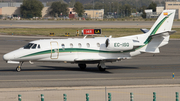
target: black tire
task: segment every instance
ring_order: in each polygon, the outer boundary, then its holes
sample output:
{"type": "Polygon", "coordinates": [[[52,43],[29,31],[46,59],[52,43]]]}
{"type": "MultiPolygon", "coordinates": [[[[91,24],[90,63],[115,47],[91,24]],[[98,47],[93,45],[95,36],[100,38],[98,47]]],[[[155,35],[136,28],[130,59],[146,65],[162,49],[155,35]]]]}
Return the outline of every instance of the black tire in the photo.
{"type": "Polygon", "coordinates": [[[17,72],[20,72],[21,71],[21,67],[19,65],[16,69],[17,72]]]}
{"type": "Polygon", "coordinates": [[[86,64],[78,64],[79,68],[82,70],[86,69],[86,64]]]}
{"type": "Polygon", "coordinates": [[[107,68],[102,68],[99,63],[97,66],[100,72],[101,71],[105,71],[106,69],[107,68]]]}

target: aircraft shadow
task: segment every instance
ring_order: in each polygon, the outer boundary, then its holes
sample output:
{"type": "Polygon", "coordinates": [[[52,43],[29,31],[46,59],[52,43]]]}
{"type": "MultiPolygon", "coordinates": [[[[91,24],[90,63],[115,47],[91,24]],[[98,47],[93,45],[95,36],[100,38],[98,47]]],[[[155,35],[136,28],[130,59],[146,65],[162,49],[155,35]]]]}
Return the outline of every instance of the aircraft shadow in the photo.
{"type": "MultiPolygon", "coordinates": [[[[87,72],[102,73],[113,73],[108,70],[123,69],[125,70],[130,69],[128,70],[133,69],[140,69],[137,67],[132,67],[118,66],[106,66],[109,67],[105,70],[107,71],[98,71],[100,70],[96,67],[88,67],[84,70],[82,70],[78,67],[67,67],[53,66],[45,66],[39,65],[41,66],[37,66],[39,67],[35,69],[34,68],[30,69],[22,68],[22,72],[25,71],[25,72],[32,71],[37,71],[35,72],[42,71],[78,71],[87,72]]],[[[0,72],[16,72],[15,67],[14,69],[2,70],[0,70],[0,72]]]]}
{"type": "Polygon", "coordinates": [[[67,67],[53,66],[41,66],[39,67],[52,68],[49,70],[57,70],[72,71],[77,71],[88,72],[103,73],[111,73],[111,72],[107,70],[120,69],[140,69],[137,67],[130,67],[116,66],[106,66],[109,67],[105,70],[107,71],[98,71],[100,70],[96,67],[88,67],[84,70],[82,70],[78,67],[67,67]]]}
{"type": "Polygon", "coordinates": [[[82,70],[78,67],[67,67],[53,66],[39,66],[45,68],[49,68],[49,70],[53,70],[66,71],[77,71],[88,72],[101,73],[111,73],[108,71],[99,71],[98,68],[94,67],[88,67],[84,70],[82,70]]]}
{"type": "Polygon", "coordinates": [[[119,66],[108,66],[107,65],[108,69],[112,70],[110,69],[139,69],[139,67],[131,67],[119,66]]]}

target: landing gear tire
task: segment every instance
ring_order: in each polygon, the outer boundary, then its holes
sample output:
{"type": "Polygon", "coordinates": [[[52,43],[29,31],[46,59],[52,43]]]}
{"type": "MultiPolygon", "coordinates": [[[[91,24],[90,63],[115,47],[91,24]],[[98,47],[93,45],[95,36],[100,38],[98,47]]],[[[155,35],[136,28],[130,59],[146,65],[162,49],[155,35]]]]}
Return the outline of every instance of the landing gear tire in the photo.
{"type": "Polygon", "coordinates": [[[78,64],[78,65],[81,70],[85,70],[86,68],[86,64],[78,64]]]}
{"type": "Polygon", "coordinates": [[[23,63],[24,62],[19,62],[21,63],[17,66],[16,71],[19,72],[21,71],[21,67],[23,63]]]}
{"type": "Polygon", "coordinates": [[[21,67],[19,66],[17,66],[16,71],[19,72],[21,71],[21,67]]]}
{"type": "Polygon", "coordinates": [[[105,71],[106,69],[107,68],[102,68],[100,64],[97,65],[97,66],[100,72],[101,71],[105,71]]]}

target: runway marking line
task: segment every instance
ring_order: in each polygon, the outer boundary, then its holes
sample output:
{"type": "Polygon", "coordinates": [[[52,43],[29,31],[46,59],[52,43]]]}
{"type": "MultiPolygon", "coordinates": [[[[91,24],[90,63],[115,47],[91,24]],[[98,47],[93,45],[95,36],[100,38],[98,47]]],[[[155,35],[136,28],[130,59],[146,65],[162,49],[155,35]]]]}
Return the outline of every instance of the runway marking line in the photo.
{"type": "MultiPolygon", "coordinates": [[[[0,80],[0,82],[7,81],[5,82],[11,81],[9,82],[16,81],[48,81],[46,80],[51,81],[72,81],[77,80],[75,81],[87,80],[85,81],[90,80],[133,80],[142,79],[140,80],[145,79],[150,79],[148,80],[153,79],[172,79],[172,76],[165,76],[159,77],[160,76],[156,77],[124,77],[110,78],[76,78],[72,79],[74,78],[68,79],[28,79],[14,80],[0,80]]],[[[180,78],[180,76],[175,76],[177,77],[173,80],[180,80],[176,78],[180,78]]]]}

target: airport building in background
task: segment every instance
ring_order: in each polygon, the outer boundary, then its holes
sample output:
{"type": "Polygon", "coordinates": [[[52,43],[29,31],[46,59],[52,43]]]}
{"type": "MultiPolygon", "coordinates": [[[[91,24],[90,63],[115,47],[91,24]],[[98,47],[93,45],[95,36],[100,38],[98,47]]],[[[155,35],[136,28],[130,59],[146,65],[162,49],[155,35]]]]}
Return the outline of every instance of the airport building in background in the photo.
{"type": "Polygon", "coordinates": [[[165,9],[176,9],[175,19],[180,19],[180,2],[178,1],[169,1],[165,2],[165,9]]]}
{"type": "Polygon", "coordinates": [[[145,10],[146,16],[146,18],[158,18],[158,17],[164,9],[164,6],[160,5],[157,5],[156,9],[156,13],[155,11],[154,13],[152,9],[147,9],[145,10]]]}
{"type": "MultiPolygon", "coordinates": [[[[161,12],[165,9],[176,9],[175,19],[180,19],[180,2],[178,1],[167,1],[166,0],[165,5],[161,5],[156,7],[156,12],[152,12],[151,10],[145,10],[147,11],[146,14],[147,14],[146,18],[157,18],[161,12]]],[[[22,4],[21,2],[15,3],[17,2],[6,2],[8,3],[2,2],[4,3],[0,3],[0,15],[4,16],[5,17],[11,16],[14,17],[21,17],[20,9],[20,5],[22,4]]],[[[85,14],[84,16],[85,18],[96,19],[103,19],[104,15],[104,9],[98,9],[100,10],[94,9],[95,10],[91,9],[92,10],[85,10],[85,14]]],[[[43,3],[44,7],[42,11],[42,17],[53,17],[49,15],[49,7],[46,6],[46,3],[43,3]]],[[[74,18],[77,17],[77,13],[73,11],[73,8],[69,8],[69,16],[70,18],[74,18]]]]}
{"type": "MultiPolygon", "coordinates": [[[[1,15],[5,17],[10,17],[8,16],[15,17],[21,17],[20,8],[21,7],[1,7],[0,10],[0,15],[1,15]]],[[[102,21],[104,14],[104,9],[100,9],[102,10],[85,10],[85,13],[83,17],[93,19],[101,19],[102,21]]],[[[49,15],[49,8],[51,7],[44,7],[42,10],[42,17],[51,17],[53,16],[49,15]]],[[[73,11],[72,8],[69,8],[69,18],[76,18],[78,17],[76,12],[73,11]]],[[[63,17],[63,14],[62,15],[63,17]]]]}
{"type": "MultiPolygon", "coordinates": [[[[0,15],[1,15],[5,17],[11,17],[9,16],[14,17],[21,17],[20,8],[20,7],[22,4],[22,2],[1,2],[0,5],[0,15]]],[[[44,7],[42,11],[42,16],[46,16],[47,14],[46,15],[47,9],[49,7],[47,7],[45,2],[41,4],[45,5],[44,6],[44,7]]]]}
{"type": "Polygon", "coordinates": [[[101,19],[102,21],[104,14],[104,9],[100,9],[98,10],[85,10],[85,13],[86,17],[93,19],[101,19]]]}
{"type": "Polygon", "coordinates": [[[2,15],[8,17],[8,16],[19,17],[21,16],[20,9],[20,7],[4,7],[0,8],[0,15],[2,15]]]}
{"type": "MultiPolygon", "coordinates": [[[[15,4],[3,3],[4,4],[0,3],[0,15],[2,15],[4,17],[21,17],[20,9],[20,5],[23,3],[16,3],[16,6],[15,4]]],[[[82,17],[93,19],[103,19],[104,13],[104,9],[99,9],[101,10],[85,10],[84,16],[82,17]]],[[[44,8],[42,10],[42,17],[51,17],[53,16],[49,15],[49,8],[51,8],[44,5],[44,8]]],[[[69,13],[68,11],[69,17],[70,18],[76,18],[78,17],[76,12],[73,11],[73,8],[69,8],[69,13]]],[[[62,15],[63,17],[63,14],[62,15]]]]}
{"type": "Polygon", "coordinates": [[[158,17],[164,9],[168,9],[166,10],[171,9],[176,9],[175,19],[180,19],[180,2],[178,1],[167,1],[166,0],[165,5],[157,5],[156,10],[156,12],[153,12],[152,9],[147,9],[145,10],[146,16],[146,18],[158,18],[158,17]]]}

